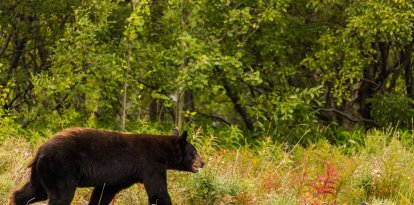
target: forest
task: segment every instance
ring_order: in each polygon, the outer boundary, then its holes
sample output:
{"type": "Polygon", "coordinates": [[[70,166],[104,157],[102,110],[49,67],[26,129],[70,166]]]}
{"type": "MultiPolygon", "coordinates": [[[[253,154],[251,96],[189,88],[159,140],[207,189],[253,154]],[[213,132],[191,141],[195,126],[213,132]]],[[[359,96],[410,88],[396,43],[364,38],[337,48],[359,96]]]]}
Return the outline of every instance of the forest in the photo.
{"type": "MultiPolygon", "coordinates": [[[[10,194],[21,187],[29,175],[27,165],[36,149],[56,132],[64,128],[84,127],[127,132],[162,134],[171,133],[174,127],[189,131],[191,139],[206,162],[205,168],[198,174],[169,172],[168,177],[170,194],[174,204],[409,204],[414,203],[414,0],[130,0],[1,0],[0,5],[0,204],[6,203],[10,194]]],[[[113,204],[146,204],[146,197],[143,185],[135,185],[115,198],[113,204]]],[[[81,189],[76,195],[73,204],[87,204],[90,189],[81,189]]]]}

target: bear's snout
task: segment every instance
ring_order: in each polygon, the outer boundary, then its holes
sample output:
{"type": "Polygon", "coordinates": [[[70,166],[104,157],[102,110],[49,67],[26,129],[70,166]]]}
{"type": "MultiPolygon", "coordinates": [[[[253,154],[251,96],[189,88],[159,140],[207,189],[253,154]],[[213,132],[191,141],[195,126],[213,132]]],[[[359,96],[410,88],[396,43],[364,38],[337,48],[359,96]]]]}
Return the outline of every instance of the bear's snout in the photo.
{"type": "Polygon", "coordinates": [[[195,173],[199,171],[200,169],[204,167],[205,163],[197,153],[192,166],[192,171],[195,173]]]}

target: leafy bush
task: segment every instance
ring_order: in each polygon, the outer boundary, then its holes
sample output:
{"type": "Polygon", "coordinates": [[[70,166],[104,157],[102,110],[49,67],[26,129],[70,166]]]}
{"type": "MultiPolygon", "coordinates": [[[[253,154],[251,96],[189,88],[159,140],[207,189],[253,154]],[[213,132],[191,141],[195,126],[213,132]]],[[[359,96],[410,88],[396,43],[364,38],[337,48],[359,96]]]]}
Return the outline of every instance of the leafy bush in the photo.
{"type": "Polygon", "coordinates": [[[11,136],[13,136],[18,135],[18,134],[21,130],[21,128],[12,118],[8,117],[2,117],[4,118],[0,118],[0,144],[6,137],[11,136]]]}
{"type": "Polygon", "coordinates": [[[219,132],[218,144],[229,149],[236,149],[240,147],[243,143],[243,141],[245,138],[241,129],[240,129],[236,126],[230,126],[227,128],[221,129],[223,130],[219,132]]]}
{"type": "Polygon", "coordinates": [[[407,96],[400,93],[389,93],[379,94],[375,95],[374,98],[369,99],[368,102],[371,103],[371,114],[374,120],[378,122],[382,127],[397,126],[403,128],[413,128],[414,104],[414,100],[407,96]]]}
{"type": "Polygon", "coordinates": [[[217,201],[224,200],[227,196],[233,197],[237,196],[241,191],[240,185],[235,182],[221,181],[216,175],[212,173],[207,171],[203,171],[195,175],[193,175],[189,191],[190,191],[190,201],[195,204],[216,204],[217,201]]]}

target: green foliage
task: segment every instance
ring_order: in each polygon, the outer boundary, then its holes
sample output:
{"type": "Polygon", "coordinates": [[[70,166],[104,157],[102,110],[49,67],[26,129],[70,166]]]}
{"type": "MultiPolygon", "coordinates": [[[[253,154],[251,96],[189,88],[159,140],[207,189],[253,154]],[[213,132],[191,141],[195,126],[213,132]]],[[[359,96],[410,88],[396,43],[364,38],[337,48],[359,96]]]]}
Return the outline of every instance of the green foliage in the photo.
{"type": "Polygon", "coordinates": [[[371,114],[378,123],[384,127],[391,127],[396,126],[407,129],[412,129],[414,124],[414,100],[410,98],[405,95],[398,93],[385,93],[383,94],[378,94],[368,101],[371,104],[372,108],[371,114]]]}
{"type": "MultiPolygon", "coordinates": [[[[346,26],[336,28],[329,30],[319,38],[314,56],[304,59],[303,64],[322,73],[322,79],[324,83],[334,83],[333,87],[331,91],[336,99],[338,105],[350,100],[350,87],[355,85],[355,83],[362,78],[363,72],[375,61],[379,60],[374,56],[383,51],[378,51],[373,48],[372,43],[392,41],[397,49],[401,45],[403,45],[412,40],[412,30],[413,28],[411,23],[413,4],[404,2],[384,1],[371,0],[362,2],[350,2],[344,14],[347,16],[346,26]]],[[[342,6],[347,6],[343,1],[342,6]]]]}
{"type": "MultiPolygon", "coordinates": [[[[235,124],[241,133],[218,138],[218,143],[236,147],[258,136],[272,136],[277,140],[293,144],[319,141],[318,127],[330,122],[343,128],[379,125],[385,127],[398,122],[402,128],[411,128],[413,84],[412,62],[414,5],[411,1],[393,0],[346,1],[342,0],[255,1],[209,0],[190,1],[184,0],[152,1],[74,1],[64,0],[58,4],[53,1],[26,1],[6,0],[0,6],[0,118],[10,118],[25,128],[45,128],[52,129],[83,125],[116,129],[125,127],[133,129],[148,122],[160,121],[162,131],[184,122],[184,128],[192,122],[205,128],[211,126],[218,129],[235,124]]],[[[337,138],[333,133],[332,141],[350,138],[340,130],[337,138]]]]}
{"type": "Polygon", "coordinates": [[[236,196],[240,192],[240,188],[238,184],[234,182],[233,183],[229,182],[225,182],[219,179],[212,173],[205,172],[203,171],[192,178],[191,184],[189,188],[190,193],[190,197],[189,201],[194,204],[217,204],[218,201],[227,195],[232,196],[236,196]]]}
{"type": "Polygon", "coordinates": [[[351,131],[343,129],[339,127],[335,127],[337,128],[327,129],[327,133],[323,134],[327,136],[325,137],[332,142],[343,147],[345,153],[351,154],[357,152],[361,151],[361,150],[364,146],[366,135],[365,131],[361,129],[356,129],[351,131]]]}
{"type": "MultiPolygon", "coordinates": [[[[27,107],[27,112],[26,121],[33,122],[42,122],[51,127],[64,127],[76,125],[80,126],[80,122],[84,123],[90,116],[103,110],[109,111],[113,100],[115,99],[119,92],[114,90],[112,86],[117,84],[122,76],[119,72],[120,66],[115,54],[109,50],[113,49],[108,44],[102,43],[106,40],[100,38],[102,34],[108,32],[109,22],[108,17],[116,7],[116,4],[110,1],[98,2],[82,5],[74,11],[74,23],[66,25],[64,35],[57,41],[53,51],[51,68],[47,72],[43,72],[38,75],[33,76],[32,81],[36,97],[35,106],[27,107]]],[[[32,127],[43,126],[40,124],[34,123],[32,127]]],[[[112,115],[114,111],[106,113],[112,115]]],[[[105,114],[101,117],[108,117],[105,114]]]]}
{"type": "Polygon", "coordinates": [[[243,145],[243,141],[242,141],[244,138],[242,131],[236,126],[231,126],[229,127],[221,130],[218,134],[220,136],[218,139],[218,144],[221,146],[223,146],[229,149],[235,149],[239,148],[243,145]]]}
{"type": "Polygon", "coordinates": [[[0,121],[0,143],[1,145],[2,141],[6,139],[6,137],[10,136],[14,136],[21,132],[21,128],[12,118],[8,117],[3,117],[0,121]]]}

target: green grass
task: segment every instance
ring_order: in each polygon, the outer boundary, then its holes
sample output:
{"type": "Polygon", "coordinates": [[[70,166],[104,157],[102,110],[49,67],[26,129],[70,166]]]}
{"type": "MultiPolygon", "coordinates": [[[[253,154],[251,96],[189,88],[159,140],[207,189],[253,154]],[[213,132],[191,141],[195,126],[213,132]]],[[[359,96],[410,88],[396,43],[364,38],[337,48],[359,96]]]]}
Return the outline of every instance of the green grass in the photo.
{"type": "MultiPolygon", "coordinates": [[[[197,174],[174,171],[168,171],[168,179],[169,191],[174,204],[293,204],[357,204],[364,202],[371,204],[412,204],[414,200],[414,156],[412,144],[413,135],[407,132],[389,131],[372,131],[361,137],[363,142],[357,149],[350,149],[349,145],[332,145],[325,140],[321,140],[306,147],[298,146],[290,146],[278,143],[267,137],[252,145],[237,145],[225,139],[218,140],[214,134],[205,134],[200,129],[193,131],[191,141],[198,147],[199,151],[206,162],[205,168],[197,174]],[[233,146],[220,146],[221,140],[233,146]]],[[[27,141],[31,136],[20,136],[15,132],[5,137],[0,145],[0,204],[5,204],[9,195],[24,184],[29,175],[29,171],[26,167],[37,147],[46,140],[41,137],[47,130],[37,132],[25,132],[35,136],[37,140],[27,141]]],[[[142,184],[136,184],[117,195],[114,204],[146,204],[146,195],[142,184]]],[[[87,204],[91,189],[78,189],[73,204],[87,204]]]]}

